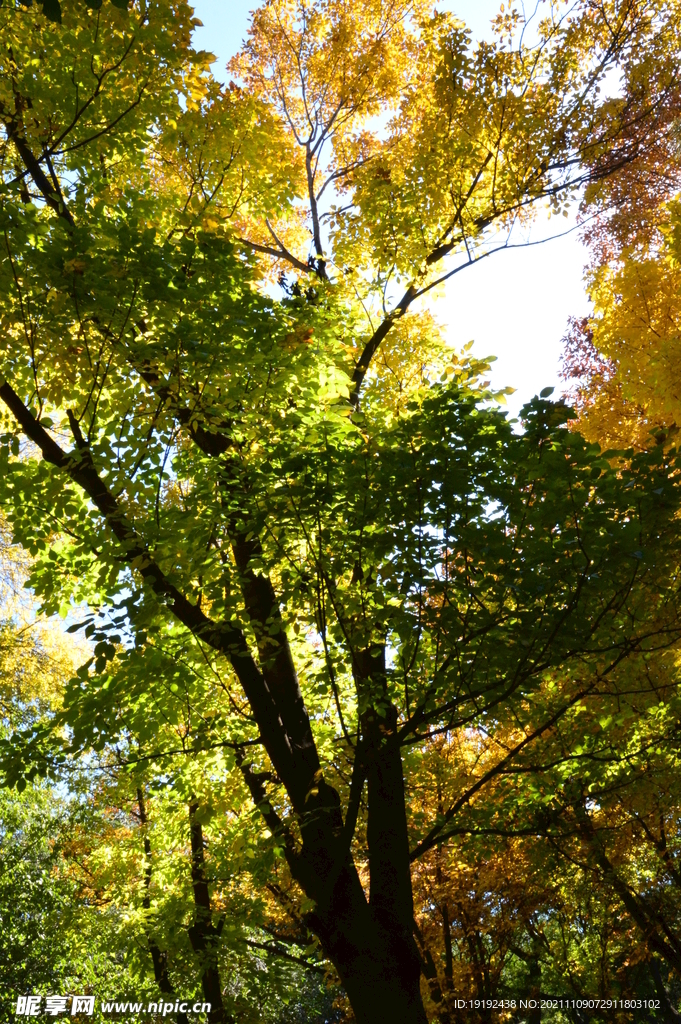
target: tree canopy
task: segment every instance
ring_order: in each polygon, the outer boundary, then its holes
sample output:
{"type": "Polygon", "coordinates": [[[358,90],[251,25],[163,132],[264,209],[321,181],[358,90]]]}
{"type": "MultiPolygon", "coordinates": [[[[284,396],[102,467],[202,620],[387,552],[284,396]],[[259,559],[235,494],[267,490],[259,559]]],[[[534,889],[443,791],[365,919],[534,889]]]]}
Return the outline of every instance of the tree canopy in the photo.
{"type": "Polygon", "coordinates": [[[65,785],[67,878],[85,900],[115,908],[108,925],[127,954],[125,985],[152,985],[169,997],[201,988],[212,1021],[289,1020],[298,1012],[370,1024],[458,1020],[457,997],[478,999],[479,1020],[508,1019],[489,1002],[545,992],[546,978],[577,998],[651,998],[669,1015],[679,969],[677,744],[679,455],[671,442],[618,453],[574,429],[572,410],[545,391],[510,422],[485,377],[490,364],[447,346],[431,303],[448,278],[509,245],[542,206],[560,214],[581,197],[614,232],[626,182],[660,160],[678,104],[680,7],[672,0],[589,0],[543,5],[529,23],[512,4],[496,18],[494,41],[474,44],[461,21],[415,0],[268,0],[256,11],[227,88],[211,78],[211,55],[192,49],[193,9],[179,0],[56,4],[0,6],[0,328],[2,332],[0,502],[42,617],[61,615],[88,650],[46,698],[9,700],[0,750],[4,778],[30,810],[65,785]]]}

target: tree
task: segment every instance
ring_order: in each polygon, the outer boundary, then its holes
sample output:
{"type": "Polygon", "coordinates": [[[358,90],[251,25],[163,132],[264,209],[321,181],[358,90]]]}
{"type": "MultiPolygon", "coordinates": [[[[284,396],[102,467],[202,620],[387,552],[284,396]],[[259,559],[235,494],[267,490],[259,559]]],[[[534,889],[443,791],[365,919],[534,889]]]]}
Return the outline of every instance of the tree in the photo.
{"type": "Polygon", "coordinates": [[[587,187],[582,205],[582,232],[592,256],[586,277],[594,307],[592,316],[573,322],[567,336],[564,360],[564,378],[572,384],[572,397],[579,412],[579,427],[587,436],[613,448],[645,447],[674,433],[679,417],[678,399],[672,383],[677,373],[675,345],[679,287],[679,217],[678,100],[669,92],[660,110],[659,132],[633,159],[615,173],[587,187]]]}
{"type": "MultiPolygon", "coordinates": [[[[98,982],[125,975],[129,960],[117,942],[115,922],[78,901],[78,883],[66,866],[64,857],[74,816],[74,804],[43,781],[27,785],[23,778],[14,792],[0,791],[0,961],[0,1011],[3,1020],[11,1018],[18,994],[84,991],[98,982]]],[[[31,564],[25,553],[10,544],[6,524],[2,523],[0,534],[0,735],[6,739],[16,730],[36,728],[61,706],[65,682],[73,673],[84,648],[49,622],[37,620],[31,613],[31,599],[22,586],[31,564]]]]}
{"type": "MultiPolygon", "coordinates": [[[[679,722],[677,653],[669,650],[622,662],[564,714],[559,722],[510,762],[506,754],[524,738],[516,722],[475,733],[462,729],[430,749],[419,799],[438,801],[440,818],[447,807],[458,808],[446,826],[451,838],[447,848],[433,848],[420,861],[414,874],[416,917],[430,958],[432,999],[458,1020],[454,993],[473,999],[527,998],[530,986],[548,996],[571,996],[575,999],[661,1000],[661,1009],[650,1020],[672,1020],[678,1000],[677,944],[680,919],[677,900],[678,848],[677,739],[679,722]],[[492,775],[492,781],[483,789],[478,782],[492,775]]],[[[573,684],[559,673],[548,678],[525,710],[533,722],[547,721],[556,701],[566,702],[573,684]]],[[[480,1021],[497,1018],[481,1008],[480,1021]]],[[[617,1006],[603,1016],[617,1018],[617,1006]]],[[[569,1019],[581,1020],[577,1010],[569,1019]]]]}
{"type": "MultiPolygon", "coordinates": [[[[85,766],[72,759],[63,768],[60,787],[19,779],[18,790],[0,792],[0,920],[2,924],[1,1019],[13,1017],[17,994],[93,992],[97,995],[96,1016],[100,1020],[102,1000],[143,1002],[208,1001],[223,1007],[222,984],[215,994],[200,945],[207,921],[201,916],[202,900],[218,914],[219,961],[211,968],[227,980],[223,1017],[243,1021],[269,1021],[286,1024],[299,1018],[334,1020],[333,993],[325,984],[325,971],[308,948],[313,940],[299,922],[291,924],[265,885],[256,893],[244,867],[253,855],[252,810],[244,805],[246,792],[205,786],[217,766],[214,756],[175,766],[170,781],[165,772],[140,771],[139,764],[123,765],[116,749],[108,749],[104,758],[91,754],[85,766]],[[231,819],[231,827],[216,834],[209,824],[217,808],[231,819]]],[[[10,545],[4,529],[0,557],[3,591],[0,659],[0,692],[3,736],[44,726],[54,731],[55,717],[64,706],[64,688],[76,665],[91,653],[89,645],[77,644],[54,625],[31,616],[32,601],[22,586],[32,564],[22,551],[10,545]]],[[[259,874],[271,884],[271,871],[259,874]]],[[[156,721],[156,739],[163,726],[156,721]]],[[[187,1014],[174,1015],[181,1024],[187,1014]]]]}
{"type": "MultiPolygon", "coordinates": [[[[561,209],[583,184],[605,178],[641,153],[676,87],[675,3],[556,6],[528,45],[516,10],[499,15],[497,42],[472,48],[461,23],[415,4],[266,3],[233,67],[241,82],[224,91],[207,74],[208,55],[191,52],[191,8],[161,0],[121,9],[62,6],[60,25],[33,8],[2,6],[2,226],[3,432],[0,495],[15,536],[36,559],[30,582],[46,614],[86,602],[92,610],[81,625],[94,644],[93,658],[72,680],[62,713],[3,744],[7,781],[57,772],[62,758],[86,750],[160,763],[174,751],[192,763],[219,746],[259,812],[262,856],[286,863],[281,889],[337,971],[357,1020],[425,1021],[420,982],[424,962],[416,942],[410,862],[446,841],[456,812],[499,775],[497,764],[432,819],[412,802],[421,749],[451,730],[518,726],[521,733],[501,764],[514,762],[626,660],[675,645],[679,638],[673,530],[678,504],[675,454],[644,454],[622,473],[565,426],[570,414],[543,396],[525,408],[523,433],[515,433],[481,382],[485,367],[449,353],[420,302],[455,272],[510,242],[506,232],[542,201],[561,209]],[[529,715],[528,705],[553,672],[569,679],[540,721],[529,715]],[[623,75],[621,97],[602,100],[599,85],[613,68],[623,75]],[[299,247],[306,225],[313,241],[308,254],[299,247]]],[[[201,878],[200,803],[192,799],[193,933],[205,983],[216,988],[217,919],[201,878]]]]}
{"type": "Polygon", "coordinates": [[[680,286],[678,256],[678,209],[672,201],[658,209],[658,228],[662,237],[658,245],[641,247],[638,251],[628,252],[619,260],[605,263],[593,269],[591,295],[594,302],[594,317],[574,324],[568,340],[564,371],[567,380],[579,379],[577,395],[581,430],[613,447],[645,447],[674,435],[681,414],[673,382],[678,374],[676,340],[680,286]]]}

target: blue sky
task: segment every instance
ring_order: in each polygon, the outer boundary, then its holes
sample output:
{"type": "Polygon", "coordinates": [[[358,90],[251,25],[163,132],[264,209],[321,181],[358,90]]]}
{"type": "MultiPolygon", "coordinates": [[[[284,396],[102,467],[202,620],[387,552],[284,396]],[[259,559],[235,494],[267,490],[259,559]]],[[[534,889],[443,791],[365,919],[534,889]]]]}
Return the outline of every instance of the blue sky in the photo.
{"type": "MultiPolygon", "coordinates": [[[[546,386],[558,386],[558,371],[562,340],[569,315],[582,315],[589,310],[583,283],[583,269],[587,255],[577,236],[573,234],[538,245],[501,252],[456,276],[448,283],[445,297],[439,300],[436,311],[451,341],[458,347],[474,339],[474,353],[480,356],[496,355],[492,379],[495,386],[511,386],[517,390],[507,403],[514,414],[526,400],[546,386]]],[[[254,6],[253,0],[195,0],[195,12],[204,24],[196,32],[196,45],[217,55],[214,72],[223,79],[225,63],[238,48],[248,26],[249,12],[254,6]]],[[[450,0],[444,5],[452,10],[469,25],[475,39],[488,35],[490,20],[499,8],[498,0],[450,0]]],[[[565,229],[570,222],[549,221],[541,214],[530,236],[535,240],[565,229]]]]}

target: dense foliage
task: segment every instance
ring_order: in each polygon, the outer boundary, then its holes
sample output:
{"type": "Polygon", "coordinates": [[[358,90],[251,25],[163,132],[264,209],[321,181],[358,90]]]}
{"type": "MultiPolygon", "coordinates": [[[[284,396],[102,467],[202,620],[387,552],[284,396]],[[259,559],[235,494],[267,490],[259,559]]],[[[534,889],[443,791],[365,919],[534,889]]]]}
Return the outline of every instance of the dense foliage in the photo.
{"type": "MultiPolygon", "coordinates": [[[[102,998],[201,997],[211,1004],[208,1021],[357,1020],[357,1024],[541,1019],[535,1007],[516,1014],[510,1004],[554,994],[578,1002],[551,1012],[551,1020],[630,1020],[632,999],[651,1022],[676,1018],[681,960],[678,849],[679,456],[672,442],[608,451],[599,433],[544,391],[510,423],[484,378],[489,365],[447,347],[428,304],[448,278],[514,241],[541,205],[562,213],[579,197],[596,212],[594,238],[617,237],[620,266],[596,273],[597,328],[627,348],[627,303],[608,299],[613,280],[632,272],[620,239],[650,197],[640,183],[672,147],[678,98],[680,6],[673,0],[544,3],[528,25],[515,6],[501,10],[492,42],[473,45],[463,23],[416,0],[269,0],[257,10],[226,89],[209,75],[210,55],[192,50],[192,8],[178,0],[0,5],[0,399],[0,503],[40,622],[61,614],[67,632],[39,639],[3,668],[1,913],[11,915],[11,949],[30,943],[30,955],[13,957],[2,995],[78,984],[102,998]],[[64,650],[47,674],[38,667],[60,642],[64,650]],[[579,1000],[618,1000],[604,1011],[579,1000]]],[[[7,634],[13,644],[39,625],[8,609],[7,634]]],[[[667,228],[669,290],[675,296],[674,231],[667,228]]],[[[644,385],[670,406],[652,373],[644,385]]]]}

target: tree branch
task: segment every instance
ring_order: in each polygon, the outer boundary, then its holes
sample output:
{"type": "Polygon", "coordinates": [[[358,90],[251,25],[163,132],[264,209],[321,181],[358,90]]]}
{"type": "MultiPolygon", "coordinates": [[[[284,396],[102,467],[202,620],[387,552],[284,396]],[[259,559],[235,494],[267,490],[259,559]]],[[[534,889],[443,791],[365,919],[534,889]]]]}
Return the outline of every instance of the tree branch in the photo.
{"type": "Polygon", "coordinates": [[[292,254],[283,246],[279,249],[250,241],[244,238],[239,238],[240,242],[256,252],[260,252],[286,261],[294,267],[304,273],[309,274],[313,272],[313,268],[304,263],[292,254]]]}
{"type": "Polygon", "coordinates": [[[191,603],[165,575],[97,472],[87,447],[78,447],[75,453],[65,453],[26,407],[9,383],[5,382],[0,387],[0,396],[16,419],[24,432],[40,449],[44,459],[68,474],[75,483],[82,488],[102,515],[119,544],[121,561],[138,571],[154,593],[191,632],[218,652],[228,657],[251,706],[267,751],[296,808],[303,810],[307,783],[297,770],[290,743],[271,692],[251,655],[242,631],[227,622],[215,623],[196,605],[191,603]]]}

